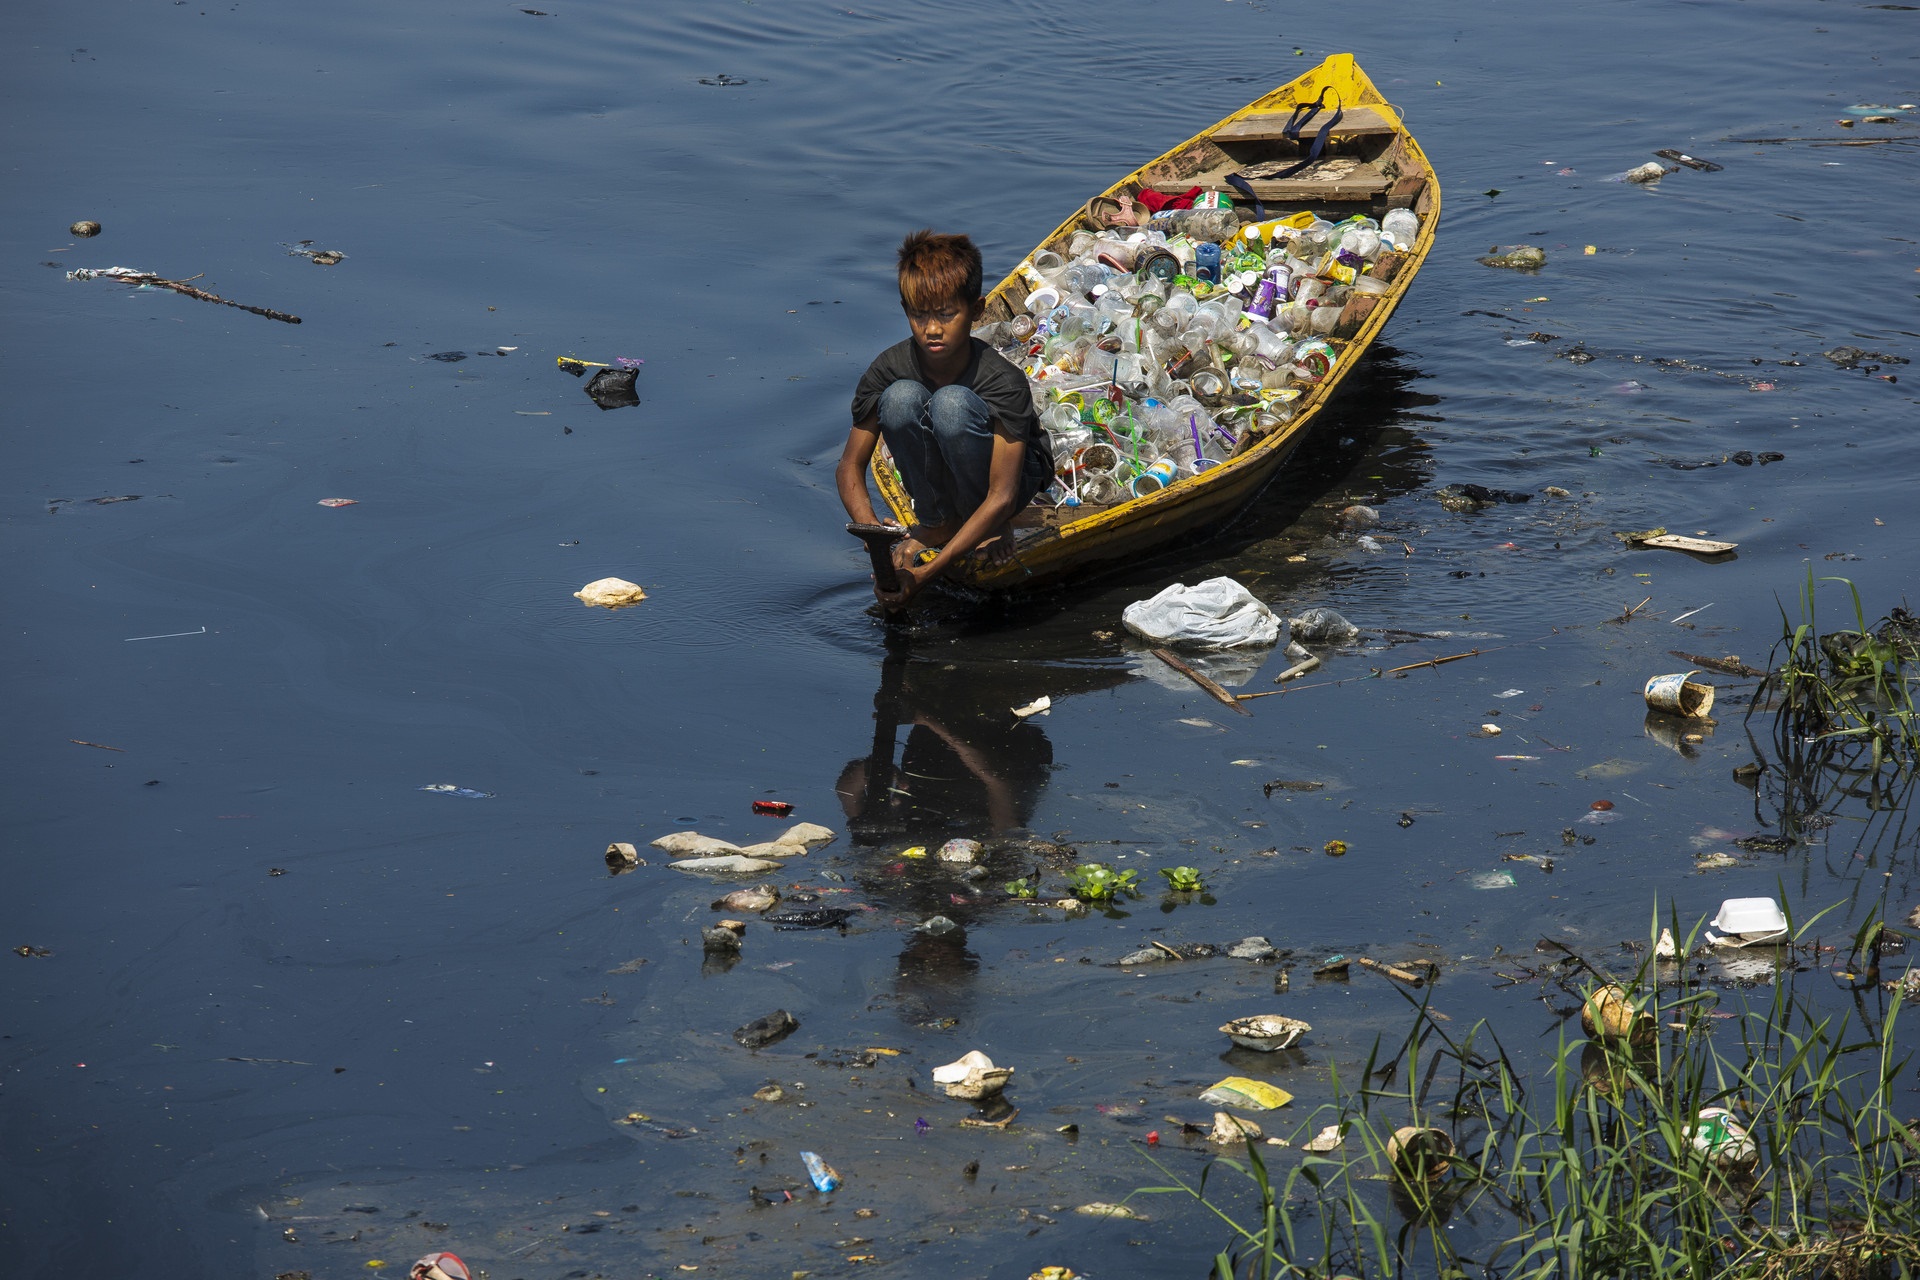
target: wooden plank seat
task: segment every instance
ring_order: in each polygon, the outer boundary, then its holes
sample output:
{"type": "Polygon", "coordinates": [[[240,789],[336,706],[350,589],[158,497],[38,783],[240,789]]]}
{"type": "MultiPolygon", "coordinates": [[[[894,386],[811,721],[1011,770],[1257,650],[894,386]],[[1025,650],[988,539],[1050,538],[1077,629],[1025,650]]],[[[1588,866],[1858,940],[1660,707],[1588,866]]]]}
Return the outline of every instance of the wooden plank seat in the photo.
{"type": "Polygon", "coordinates": [[[1290,179],[1264,179],[1258,176],[1263,169],[1272,172],[1284,171],[1294,160],[1265,161],[1250,165],[1220,165],[1183,180],[1158,181],[1151,184],[1154,190],[1171,195],[1181,194],[1197,185],[1208,191],[1217,191],[1240,200],[1245,198],[1224,180],[1228,173],[1244,173],[1256,197],[1264,203],[1335,201],[1366,201],[1387,195],[1391,184],[1378,163],[1347,156],[1327,156],[1290,179]]]}
{"type": "MultiPolygon", "coordinates": [[[[1282,140],[1291,112],[1253,114],[1231,122],[1209,135],[1215,143],[1282,140]]],[[[1377,109],[1367,106],[1347,107],[1330,134],[1330,138],[1388,135],[1394,132],[1393,122],[1377,109]]],[[[1308,120],[1301,131],[1301,140],[1309,143],[1330,117],[1330,110],[1324,109],[1308,120]]]]}

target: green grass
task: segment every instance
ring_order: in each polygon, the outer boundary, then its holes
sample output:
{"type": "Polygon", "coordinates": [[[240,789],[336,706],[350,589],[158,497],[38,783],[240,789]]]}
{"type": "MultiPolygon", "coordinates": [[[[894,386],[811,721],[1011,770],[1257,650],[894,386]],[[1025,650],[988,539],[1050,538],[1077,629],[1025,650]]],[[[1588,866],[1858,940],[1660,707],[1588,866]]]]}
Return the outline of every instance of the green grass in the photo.
{"type": "MultiPolygon", "coordinates": [[[[1141,1192],[1193,1196],[1220,1220],[1228,1243],[1213,1259],[1214,1280],[1338,1275],[1616,1280],[1621,1277],[1862,1278],[1920,1274],[1920,1149],[1911,1064],[1892,1049],[1902,1002],[1896,993],[1877,1016],[1864,998],[1842,1012],[1824,1012],[1797,996],[1786,972],[1761,1005],[1723,1016],[1719,992],[1687,983],[1685,968],[1648,959],[1620,981],[1663,1030],[1655,1044],[1630,1052],[1564,1033],[1538,1087],[1526,1080],[1486,1022],[1457,1039],[1416,1004],[1414,1029],[1390,1056],[1377,1044],[1351,1085],[1334,1079],[1335,1097],[1292,1134],[1293,1151],[1249,1142],[1242,1158],[1213,1158],[1196,1181],[1183,1178],[1142,1148],[1169,1181],[1141,1192]],[[1401,1125],[1432,1126],[1451,1135],[1457,1154],[1436,1182],[1397,1172],[1387,1159],[1388,1138],[1401,1125]],[[1694,1140],[1700,1110],[1725,1106],[1752,1134],[1753,1165],[1724,1168],[1694,1140]],[[1323,1155],[1298,1151],[1302,1142],[1328,1123],[1344,1127],[1344,1145],[1323,1155]]],[[[1612,977],[1568,952],[1562,986],[1580,998],[1612,977]]],[[[1874,950],[1871,927],[1855,937],[1856,949],[1874,950]]]]}

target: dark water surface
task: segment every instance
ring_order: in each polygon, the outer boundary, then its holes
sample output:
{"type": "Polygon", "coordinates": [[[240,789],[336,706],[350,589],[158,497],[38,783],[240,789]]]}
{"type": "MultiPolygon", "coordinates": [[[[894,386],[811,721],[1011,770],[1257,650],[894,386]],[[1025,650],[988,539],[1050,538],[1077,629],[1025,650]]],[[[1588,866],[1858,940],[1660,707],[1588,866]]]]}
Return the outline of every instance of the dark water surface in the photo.
{"type": "MultiPolygon", "coordinates": [[[[1484,1015],[1537,1067],[1561,1028],[1530,985],[1498,991],[1488,955],[1551,935],[1611,954],[1669,908],[1691,922],[1728,897],[1778,893],[1847,932],[1881,896],[1903,916],[1917,898],[1910,857],[1855,852],[1852,835],[1701,876],[1692,860],[1767,820],[1729,770],[1751,757],[1732,680],[1717,733],[1683,753],[1645,732],[1639,686],[1679,649],[1761,662],[1809,568],[1852,577],[1875,615],[1909,591],[1915,538],[1913,389],[1820,358],[1838,344],[1916,355],[1915,147],[1729,141],[1915,135],[1913,124],[1835,126],[1851,107],[1919,99],[1920,12],[1851,3],[1481,5],[626,3],[269,5],[136,2],[10,5],[0,17],[6,173],[1,216],[9,614],[3,943],[47,947],[0,986],[0,1253],[17,1276],[357,1274],[449,1246],[494,1276],[855,1273],[1019,1276],[1050,1262],[1101,1275],[1193,1276],[1221,1239],[1210,1220],[1162,1199],[1146,1224],[1091,1221],[1061,1209],[1158,1180],[1127,1145],[1226,1073],[1264,1074],[1299,1095],[1269,1131],[1300,1127],[1378,1036],[1405,1032],[1407,1002],[1371,975],[1271,994],[1273,969],[1217,960],[1131,972],[1099,965],[1142,944],[1268,936],[1303,963],[1335,950],[1444,963],[1434,1002],[1462,1025],[1484,1015]],[[1329,53],[1343,49],[1404,109],[1448,193],[1440,242],[1385,338],[1286,478],[1231,535],[1068,593],[982,616],[938,612],[888,652],[830,482],[853,379],[898,332],[891,249],[915,226],[970,230],[996,277],[1093,190],[1329,53]],[[1225,572],[1284,610],[1331,603],[1363,626],[1459,635],[1331,659],[1330,678],[1496,645],[1477,660],[1258,701],[1243,720],[1143,659],[1117,623],[1127,601],[1225,572]],[[600,849],[689,828],[746,844],[783,828],[747,807],[769,793],[844,834],[776,879],[862,910],[847,933],[750,931],[738,966],[703,971],[697,930],[720,889],[658,865],[610,880],[600,849]],[[1155,886],[1113,918],[988,905],[903,847],[1012,828],[1064,833],[1155,886]],[[1012,1131],[964,1130],[925,1072],[975,1046],[1016,1067],[1012,1131]],[[1221,1053],[1223,1019],[1270,1008],[1316,1026],[1281,1062],[1221,1053]],[[64,272],[121,264],[303,317],[301,326],[64,272]],[[553,363],[642,358],[639,408],[601,413],[553,363]],[[1609,531],[1659,524],[1741,543],[1730,564],[1620,547],[1609,531]],[[836,1197],[752,1210],[747,1188],[795,1185],[801,1148],[820,1151],[848,1182],[836,1197]],[[1458,481],[1534,492],[1532,503],[1455,515],[1431,494],[1458,481]],[[1723,162],[1640,189],[1613,180],[1663,146],[1723,162]],[[1161,906],[1155,866],[1201,866],[1216,903],[1161,906]],[[570,594],[607,574],[644,584],[646,604],[607,615],[570,594]],[[727,1033],[780,1006],[802,1029],[754,1057],[727,1033]],[[1335,529],[1331,513],[1358,499],[1381,508],[1380,552],[1335,529]],[[1478,266],[1488,246],[1529,241],[1550,255],[1533,276],[1478,266]],[[1597,798],[1618,806],[1590,847],[1559,839],[1597,798]],[[1781,463],[1676,470],[1739,450],[1783,452],[1781,463]],[[935,910],[965,926],[944,939],[912,932],[935,910]],[[1017,725],[1006,710],[1045,693],[1053,713],[1017,725]],[[1276,776],[1327,785],[1262,797],[1276,776]],[[898,1048],[866,1068],[833,1053],[898,1048]],[[322,268],[288,246],[345,252],[322,268]]],[[[991,884],[1033,865],[1002,854],[991,884]]]]}

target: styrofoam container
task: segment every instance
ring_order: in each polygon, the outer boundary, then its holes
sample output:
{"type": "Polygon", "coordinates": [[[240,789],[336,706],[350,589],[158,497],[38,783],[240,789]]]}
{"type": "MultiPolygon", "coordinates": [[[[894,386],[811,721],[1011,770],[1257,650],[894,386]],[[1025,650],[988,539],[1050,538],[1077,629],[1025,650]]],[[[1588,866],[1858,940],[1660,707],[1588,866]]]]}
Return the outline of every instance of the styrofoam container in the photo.
{"type": "Polygon", "coordinates": [[[1773,898],[1743,898],[1725,900],[1711,923],[1713,928],[1738,936],[1742,942],[1747,944],[1785,939],[1789,925],[1778,903],[1773,898]]]}

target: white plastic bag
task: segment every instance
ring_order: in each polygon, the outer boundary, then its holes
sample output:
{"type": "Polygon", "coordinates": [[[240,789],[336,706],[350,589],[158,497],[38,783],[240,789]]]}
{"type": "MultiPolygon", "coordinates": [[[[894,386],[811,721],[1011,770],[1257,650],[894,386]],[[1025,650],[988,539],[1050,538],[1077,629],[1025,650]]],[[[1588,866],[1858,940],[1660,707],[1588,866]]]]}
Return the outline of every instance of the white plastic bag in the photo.
{"type": "Polygon", "coordinates": [[[1223,576],[1189,587],[1176,582],[1150,599],[1130,604],[1123,612],[1123,624],[1132,632],[1156,644],[1222,648],[1274,644],[1280,635],[1280,620],[1239,582],[1223,576]]]}

